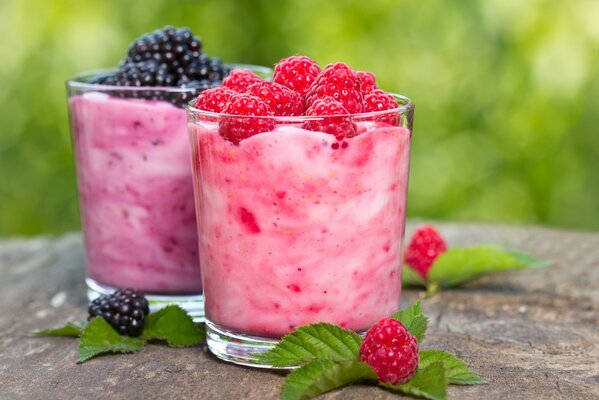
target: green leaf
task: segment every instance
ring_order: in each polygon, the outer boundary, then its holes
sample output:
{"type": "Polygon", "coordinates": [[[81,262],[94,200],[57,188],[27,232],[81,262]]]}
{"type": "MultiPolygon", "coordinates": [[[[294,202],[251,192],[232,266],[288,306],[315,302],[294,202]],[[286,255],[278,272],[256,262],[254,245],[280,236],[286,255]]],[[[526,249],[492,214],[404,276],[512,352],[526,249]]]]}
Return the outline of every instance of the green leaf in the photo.
{"type": "Polygon", "coordinates": [[[402,274],[402,285],[405,287],[413,286],[414,287],[425,287],[426,283],[420,275],[406,264],[404,264],[402,274]]]}
{"type": "Polygon", "coordinates": [[[444,366],[442,362],[436,362],[429,365],[425,368],[419,369],[411,380],[401,385],[393,385],[386,383],[382,383],[381,386],[392,391],[399,392],[408,395],[426,398],[432,400],[447,400],[447,394],[448,379],[445,372],[444,366]]]}
{"type": "Polygon", "coordinates": [[[169,346],[176,347],[187,347],[195,345],[199,343],[205,339],[205,331],[203,325],[198,326],[188,314],[180,307],[176,305],[170,305],[147,316],[141,338],[145,340],[165,340],[169,346]]]}
{"type": "Polygon", "coordinates": [[[399,312],[392,315],[390,317],[400,321],[412,335],[414,335],[420,343],[424,339],[428,324],[428,318],[422,314],[421,301],[417,301],[416,303],[399,312]]]}
{"type": "Polygon", "coordinates": [[[516,269],[537,268],[541,265],[540,260],[523,253],[511,253],[495,247],[487,246],[480,246],[468,248],[453,248],[440,255],[436,260],[429,271],[428,276],[429,283],[437,284],[442,287],[452,287],[460,284],[486,273],[497,272],[516,269]]]}
{"type": "Polygon", "coordinates": [[[130,353],[138,351],[143,347],[144,341],[139,339],[119,335],[103,318],[99,317],[92,320],[83,331],[79,343],[79,363],[86,361],[95,356],[106,353],[130,353]]]}
{"type": "Polygon", "coordinates": [[[511,251],[509,250],[505,252],[527,266],[527,268],[542,268],[546,267],[550,265],[549,261],[539,259],[527,253],[520,252],[516,251],[511,251]]]}
{"type": "Polygon", "coordinates": [[[292,372],[288,376],[285,382],[282,390],[281,399],[286,400],[299,400],[310,399],[324,393],[356,382],[365,381],[376,381],[378,378],[376,372],[367,364],[357,361],[344,361],[336,362],[329,360],[315,360],[292,372]]]}
{"type": "Polygon", "coordinates": [[[425,368],[436,362],[442,362],[446,372],[449,384],[466,385],[484,383],[481,378],[470,370],[465,362],[453,355],[444,351],[434,350],[424,350],[419,353],[419,368],[425,368]]]}
{"type": "Polygon", "coordinates": [[[283,337],[281,341],[272,349],[266,352],[254,355],[260,362],[279,367],[301,365],[316,359],[337,361],[352,360],[359,361],[359,348],[362,340],[360,336],[356,333],[328,323],[318,323],[299,327],[293,332],[283,337]]]}
{"type": "Polygon", "coordinates": [[[79,337],[83,331],[85,327],[84,325],[77,325],[70,322],[63,326],[63,327],[38,331],[33,332],[33,334],[43,336],[52,336],[73,337],[79,337]]]}

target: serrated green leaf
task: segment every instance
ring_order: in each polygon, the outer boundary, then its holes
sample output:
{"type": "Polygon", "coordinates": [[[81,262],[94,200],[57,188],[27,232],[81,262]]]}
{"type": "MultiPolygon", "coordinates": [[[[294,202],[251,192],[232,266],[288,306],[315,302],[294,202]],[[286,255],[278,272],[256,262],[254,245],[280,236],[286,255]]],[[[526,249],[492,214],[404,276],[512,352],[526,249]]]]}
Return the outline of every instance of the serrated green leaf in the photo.
{"type": "Polygon", "coordinates": [[[419,368],[425,368],[434,362],[442,362],[446,372],[449,384],[466,385],[484,383],[481,378],[470,370],[466,363],[448,352],[436,350],[424,350],[419,353],[419,368]]]}
{"type": "Polygon", "coordinates": [[[84,325],[78,325],[70,322],[63,326],[64,327],[57,328],[38,331],[33,332],[33,334],[43,336],[50,336],[73,337],[79,337],[83,331],[85,327],[84,325]]]}
{"type": "Polygon", "coordinates": [[[180,307],[176,305],[170,305],[147,316],[141,338],[145,340],[165,340],[169,346],[176,347],[187,347],[195,345],[199,343],[205,339],[205,332],[203,325],[198,326],[188,314],[180,307]]]}
{"type": "Polygon", "coordinates": [[[79,343],[79,363],[86,361],[97,355],[108,353],[130,353],[138,351],[144,346],[144,340],[119,335],[103,318],[99,317],[92,320],[82,332],[79,343]]]}
{"type": "Polygon", "coordinates": [[[453,248],[440,255],[433,264],[428,274],[428,279],[430,283],[437,284],[442,287],[452,287],[463,283],[483,274],[516,269],[537,268],[540,260],[522,253],[510,253],[498,248],[489,246],[479,246],[469,248],[453,248]]]}
{"type": "Polygon", "coordinates": [[[376,381],[378,378],[376,372],[367,364],[357,361],[343,361],[337,362],[329,360],[315,360],[292,372],[288,376],[282,389],[281,399],[286,400],[301,400],[310,399],[326,392],[354,383],[364,381],[376,381]]]}
{"type": "Polygon", "coordinates": [[[402,286],[407,287],[425,287],[426,283],[420,275],[406,264],[404,264],[402,274],[402,286]]]}
{"type": "Polygon", "coordinates": [[[408,331],[418,339],[418,342],[422,342],[425,336],[428,324],[428,318],[422,314],[421,301],[417,301],[416,303],[397,313],[391,315],[391,318],[397,319],[405,326],[408,331]]]}
{"type": "Polygon", "coordinates": [[[307,363],[316,359],[337,361],[352,360],[359,361],[359,349],[362,339],[356,333],[328,323],[317,323],[299,327],[293,332],[283,337],[281,341],[272,349],[266,352],[254,355],[260,362],[278,367],[299,365],[307,363]]]}
{"type": "Polygon", "coordinates": [[[447,400],[447,394],[448,379],[445,372],[444,366],[442,362],[433,362],[425,368],[419,369],[411,380],[401,385],[393,385],[382,382],[381,386],[389,390],[413,396],[422,397],[431,400],[447,400]]]}
{"type": "Polygon", "coordinates": [[[549,266],[550,262],[545,260],[539,259],[527,253],[509,250],[505,252],[524,264],[529,268],[543,268],[549,266]]]}

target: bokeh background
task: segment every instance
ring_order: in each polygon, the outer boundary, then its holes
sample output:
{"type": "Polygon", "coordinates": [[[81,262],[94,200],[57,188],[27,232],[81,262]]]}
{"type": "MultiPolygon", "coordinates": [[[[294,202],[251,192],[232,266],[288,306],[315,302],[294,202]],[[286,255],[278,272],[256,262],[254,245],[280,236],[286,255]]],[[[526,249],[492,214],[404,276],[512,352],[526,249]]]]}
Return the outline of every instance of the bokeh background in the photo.
{"type": "Polygon", "coordinates": [[[386,0],[326,1],[126,0],[83,1],[79,0],[1,0],[0,11],[0,235],[54,234],[79,228],[74,169],[63,81],[79,71],[118,65],[131,41],[140,34],[168,24],[188,26],[203,39],[205,51],[226,61],[270,65],[290,54],[305,54],[324,64],[341,60],[358,69],[374,71],[381,87],[413,97],[417,102],[409,199],[409,216],[437,219],[470,220],[523,224],[538,224],[599,231],[599,0],[516,0],[400,1],[386,0]]]}

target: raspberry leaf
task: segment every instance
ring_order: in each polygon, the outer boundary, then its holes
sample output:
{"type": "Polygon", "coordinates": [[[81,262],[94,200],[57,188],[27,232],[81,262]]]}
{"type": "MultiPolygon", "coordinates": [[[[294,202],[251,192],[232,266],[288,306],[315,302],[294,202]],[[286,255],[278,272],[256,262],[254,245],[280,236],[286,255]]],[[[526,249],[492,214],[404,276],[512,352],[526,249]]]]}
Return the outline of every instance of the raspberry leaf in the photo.
{"type": "Polygon", "coordinates": [[[254,355],[260,362],[279,367],[305,364],[314,360],[359,361],[359,350],[362,339],[358,334],[329,323],[317,323],[299,327],[293,332],[287,335],[272,349],[266,352],[254,355]]]}
{"type": "Polygon", "coordinates": [[[144,344],[144,340],[119,335],[103,318],[97,317],[92,320],[82,332],[79,343],[79,356],[78,363],[84,362],[98,355],[108,353],[132,353],[140,350],[144,344]]]}
{"type": "Polygon", "coordinates": [[[406,264],[404,264],[402,274],[402,285],[406,287],[408,286],[421,287],[425,287],[426,283],[418,273],[416,272],[406,264]]]}
{"type": "Polygon", "coordinates": [[[63,327],[38,331],[33,332],[33,334],[41,336],[51,336],[72,337],[79,337],[82,333],[85,327],[83,324],[78,325],[70,322],[63,326],[63,327]]]}
{"type": "Polygon", "coordinates": [[[508,252],[498,248],[490,246],[479,246],[467,248],[453,248],[440,255],[433,264],[428,274],[428,279],[431,284],[435,284],[441,287],[453,287],[486,273],[498,272],[502,271],[518,269],[537,268],[546,266],[547,264],[527,254],[522,253],[508,252]]]}
{"type": "Polygon", "coordinates": [[[391,315],[391,317],[401,322],[411,334],[417,338],[419,343],[424,339],[428,324],[428,319],[422,312],[421,302],[419,301],[414,304],[399,312],[391,315]]]}
{"type": "Polygon", "coordinates": [[[442,362],[447,375],[449,385],[450,384],[462,385],[479,384],[484,383],[481,378],[470,370],[465,362],[459,359],[455,356],[447,352],[438,350],[424,350],[419,353],[419,368],[425,368],[436,362],[442,362]]]}
{"type": "Polygon", "coordinates": [[[195,345],[205,339],[205,331],[203,325],[199,326],[193,322],[192,318],[180,307],[176,305],[170,305],[150,314],[146,318],[144,329],[140,339],[149,340],[164,340],[172,347],[187,347],[195,345]]]}
{"type": "Polygon", "coordinates": [[[447,391],[448,381],[443,362],[433,362],[425,368],[420,368],[411,380],[401,385],[394,385],[386,383],[381,383],[381,386],[389,390],[413,396],[422,397],[431,400],[447,400],[447,391]]]}
{"type": "Polygon", "coordinates": [[[367,364],[357,361],[344,361],[336,362],[329,360],[315,360],[292,372],[288,376],[284,384],[281,396],[282,400],[300,400],[313,398],[323,393],[354,383],[362,381],[376,381],[378,378],[376,372],[367,364]]]}

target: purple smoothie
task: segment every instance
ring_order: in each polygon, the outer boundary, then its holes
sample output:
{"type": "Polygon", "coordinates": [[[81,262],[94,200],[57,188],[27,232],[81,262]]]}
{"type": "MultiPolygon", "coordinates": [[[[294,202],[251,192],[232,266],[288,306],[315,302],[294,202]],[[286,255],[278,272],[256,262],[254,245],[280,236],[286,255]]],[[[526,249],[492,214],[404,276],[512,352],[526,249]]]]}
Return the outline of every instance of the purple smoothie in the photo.
{"type": "Polygon", "coordinates": [[[69,100],[77,169],[80,204],[84,234],[88,276],[99,284],[115,287],[129,287],[156,294],[200,294],[202,289],[198,250],[189,144],[185,110],[162,101],[115,98],[96,91],[74,96],[69,100]]]}

